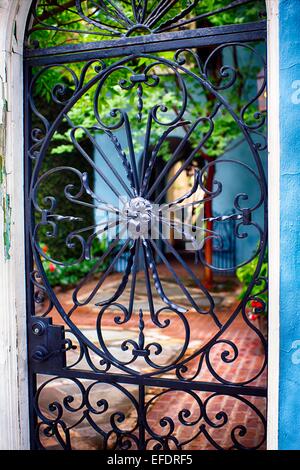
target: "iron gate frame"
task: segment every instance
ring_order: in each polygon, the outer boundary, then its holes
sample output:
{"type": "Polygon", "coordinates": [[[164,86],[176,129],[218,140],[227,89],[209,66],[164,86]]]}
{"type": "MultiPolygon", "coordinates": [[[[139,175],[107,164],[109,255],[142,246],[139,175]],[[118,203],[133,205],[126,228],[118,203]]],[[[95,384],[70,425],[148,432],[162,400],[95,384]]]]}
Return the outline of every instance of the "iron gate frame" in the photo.
{"type": "MultiPolygon", "coordinates": [[[[31,194],[29,190],[32,177],[32,163],[28,155],[31,142],[31,115],[30,104],[28,99],[33,67],[57,65],[78,62],[87,62],[92,59],[127,58],[129,48],[133,56],[140,57],[166,51],[177,51],[181,49],[210,46],[229,45],[235,43],[246,44],[258,41],[266,41],[267,32],[266,21],[259,21],[254,23],[235,25],[230,25],[147,35],[135,37],[124,37],[120,39],[107,40],[96,42],[54,47],[45,49],[24,49],[24,82],[25,150],[24,155],[25,169],[25,236],[28,336],[30,412],[32,419],[30,424],[31,428],[31,443],[32,449],[37,448],[36,435],[37,416],[33,393],[36,389],[36,375],[41,373],[45,375],[76,379],[87,379],[110,384],[132,384],[138,386],[139,392],[137,403],[138,407],[138,448],[144,450],[146,445],[145,438],[145,387],[150,386],[176,391],[194,391],[209,392],[243,398],[249,396],[267,398],[267,388],[262,386],[240,385],[198,381],[190,381],[182,379],[172,379],[147,375],[128,375],[119,373],[87,371],[78,369],[65,369],[65,352],[70,345],[66,343],[66,349],[62,349],[60,355],[51,354],[59,352],[55,349],[64,339],[63,327],[53,326],[51,319],[42,320],[35,316],[34,285],[32,281],[33,263],[33,251],[31,247],[31,236],[27,222],[32,222],[33,215],[31,194]],[[50,368],[46,369],[42,363],[46,353],[52,355],[50,368]],[[36,363],[32,359],[35,354],[42,354],[36,363]],[[43,352],[43,340],[45,348],[43,352]]],[[[265,227],[263,237],[264,247],[267,242],[267,228],[265,227]]],[[[266,425],[266,419],[262,416],[262,420],[266,425]]],[[[249,295],[245,301],[250,299],[251,289],[249,295]]],[[[265,204],[265,217],[267,210],[265,204]]],[[[248,214],[244,214],[245,220],[248,214]]]]}

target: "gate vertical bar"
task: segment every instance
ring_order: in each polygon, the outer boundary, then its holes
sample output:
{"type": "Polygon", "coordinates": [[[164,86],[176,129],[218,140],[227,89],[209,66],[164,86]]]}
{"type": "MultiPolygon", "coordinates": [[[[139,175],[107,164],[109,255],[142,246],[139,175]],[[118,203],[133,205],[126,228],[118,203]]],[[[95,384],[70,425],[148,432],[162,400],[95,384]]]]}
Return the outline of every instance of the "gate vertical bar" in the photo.
{"type": "Polygon", "coordinates": [[[139,427],[139,442],[140,450],[145,450],[145,423],[146,419],[145,412],[145,388],[144,384],[140,383],[139,386],[139,413],[138,417],[139,427]]]}
{"type": "MultiPolygon", "coordinates": [[[[24,206],[25,217],[27,221],[31,220],[33,216],[31,209],[31,202],[29,194],[30,183],[32,174],[32,162],[30,158],[28,158],[28,150],[30,147],[32,141],[31,136],[31,116],[29,100],[27,99],[26,92],[29,88],[32,77],[32,71],[31,66],[24,62],[23,74],[24,78],[24,164],[24,186],[25,196],[24,200],[25,208],[24,206]]],[[[35,306],[34,303],[34,287],[29,274],[33,272],[34,267],[29,228],[28,222],[24,227],[25,235],[25,255],[26,277],[26,293],[27,315],[27,352],[29,357],[29,333],[30,318],[34,313],[35,306]]],[[[29,359],[28,364],[29,400],[30,413],[32,417],[30,424],[30,434],[31,450],[36,448],[34,436],[37,423],[37,417],[34,408],[33,399],[36,389],[36,374],[32,371],[31,362],[29,359]]]]}

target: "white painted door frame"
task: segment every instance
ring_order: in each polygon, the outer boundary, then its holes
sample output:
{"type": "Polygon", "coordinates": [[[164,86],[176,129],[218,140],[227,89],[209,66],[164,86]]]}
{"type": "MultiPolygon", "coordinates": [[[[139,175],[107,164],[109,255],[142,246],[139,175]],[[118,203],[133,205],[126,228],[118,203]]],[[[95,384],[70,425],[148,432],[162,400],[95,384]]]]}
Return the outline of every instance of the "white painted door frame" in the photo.
{"type": "Polygon", "coordinates": [[[0,248],[0,376],[1,383],[0,390],[0,449],[29,449],[29,421],[27,375],[26,318],[24,221],[23,158],[23,42],[26,20],[31,2],[30,0],[0,0],[0,155],[1,159],[0,230],[1,235],[0,248]]]}
{"type": "Polygon", "coordinates": [[[269,222],[269,241],[268,245],[269,261],[269,304],[268,308],[269,316],[268,347],[268,375],[267,446],[267,450],[278,450],[278,444],[279,373],[279,319],[280,271],[280,135],[279,102],[280,98],[279,85],[280,70],[279,65],[279,0],[266,0],[268,32],[267,39],[268,71],[267,70],[268,81],[267,85],[268,91],[268,180],[269,195],[268,200],[269,222]]]}
{"type": "MultiPolygon", "coordinates": [[[[0,367],[1,384],[0,389],[0,449],[29,449],[29,417],[27,375],[26,316],[25,268],[24,213],[23,122],[23,39],[31,0],[0,0],[0,182],[1,186],[0,203],[0,232],[1,236],[0,249],[0,367]]],[[[269,167],[269,221],[272,228],[269,241],[270,273],[269,365],[268,410],[268,449],[276,449],[278,429],[279,341],[279,165],[279,97],[278,0],[266,0],[268,15],[268,76],[269,122],[269,159],[272,163],[269,167]]]]}

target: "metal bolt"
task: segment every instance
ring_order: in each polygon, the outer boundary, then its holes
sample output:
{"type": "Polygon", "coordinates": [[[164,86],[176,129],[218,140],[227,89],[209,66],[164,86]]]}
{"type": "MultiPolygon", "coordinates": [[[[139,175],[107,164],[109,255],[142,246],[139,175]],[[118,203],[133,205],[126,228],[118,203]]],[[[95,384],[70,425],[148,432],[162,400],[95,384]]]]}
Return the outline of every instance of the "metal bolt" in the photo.
{"type": "Polygon", "coordinates": [[[32,331],[34,335],[40,336],[44,334],[45,332],[45,326],[41,321],[37,320],[32,326],[32,331]]]}

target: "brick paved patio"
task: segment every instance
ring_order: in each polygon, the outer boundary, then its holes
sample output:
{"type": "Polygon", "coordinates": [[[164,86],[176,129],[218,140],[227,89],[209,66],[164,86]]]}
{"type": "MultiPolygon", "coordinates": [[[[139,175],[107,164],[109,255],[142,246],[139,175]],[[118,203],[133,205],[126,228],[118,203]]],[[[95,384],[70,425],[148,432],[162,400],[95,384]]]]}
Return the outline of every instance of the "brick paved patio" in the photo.
{"type": "MultiPolygon", "coordinates": [[[[170,428],[164,417],[171,417],[176,428],[172,434],[177,440],[182,449],[190,450],[197,449],[211,449],[217,447],[231,449],[236,441],[242,446],[254,448],[263,440],[264,426],[257,413],[251,407],[252,403],[264,417],[266,405],[265,399],[244,396],[249,403],[235,397],[220,395],[210,399],[206,408],[207,418],[200,418],[200,409],[195,398],[183,391],[166,391],[162,389],[146,387],[146,404],[159,393],[163,394],[152,402],[148,409],[147,422],[152,432],[165,437],[170,428]],[[185,424],[181,423],[179,417],[180,411],[185,424]]],[[[230,346],[221,343],[214,346],[210,356],[212,367],[224,379],[234,383],[246,382],[259,373],[264,359],[261,342],[256,334],[246,325],[240,313],[230,327],[221,337],[222,340],[231,340],[239,349],[239,356],[233,361],[223,361],[221,355],[224,350],[229,350],[228,360],[234,356],[230,346]]],[[[219,330],[209,315],[201,315],[191,309],[186,315],[190,324],[191,341],[184,357],[189,357],[210,339],[219,330]]],[[[180,319],[174,315],[169,327],[162,330],[154,326],[144,304],[145,333],[149,333],[151,339],[165,340],[168,344],[168,360],[172,361],[172,354],[175,354],[184,338],[184,332],[180,319]]],[[[216,303],[216,312],[220,321],[224,324],[238,303],[237,298],[239,287],[231,278],[218,279],[214,292],[216,303]]],[[[102,323],[103,333],[116,350],[129,333],[133,338],[137,332],[137,314],[125,326],[117,326],[113,320],[114,316],[111,311],[102,323]]],[[[84,334],[93,336],[99,308],[93,302],[74,311],[72,319],[77,326],[84,330],[84,334]]],[[[101,448],[101,437],[92,438],[88,433],[84,438],[84,434],[80,429],[74,432],[75,448],[101,448]]],[[[101,290],[101,295],[107,298],[122,276],[116,273],[110,276],[109,282],[101,290]]],[[[72,307],[71,291],[58,291],[57,294],[66,311],[72,307]]],[[[206,382],[217,382],[204,362],[197,379],[206,382]]],[[[127,427],[136,423],[136,414],[129,402],[125,411],[127,427]]],[[[142,273],[138,277],[138,299],[140,303],[146,302],[142,292],[142,273]]],[[[250,385],[266,386],[266,370],[250,385]]],[[[189,377],[197,370],[200,357],[196,357],[193,361],[189,362],[189,377]]],[[[165,279],[169,289],[168,294],[172,294],[172,282],[162,266],[160,275],[165,279]]],[[[83,288],[83,295],[89,293],[97,281],[93,280],[83,288]]],[[[202,402],[214,393],[195,392],[202,402]]],[[[176,378],[171,370],[163,376],[167,378],[176,378]]],[[[154,291],[154,302],[159,307],[160,299],[154,291]]],[[[58,315],[52,312],[52,316],[57,323],[62,323],[58,315]]],[[[123,295],[120,303],[128,301],[128,293],[123,295]]],[[[142,366],[141,373],[149,372],[149,367],[142,366]]],[[[148,447],[153,447],[158,441],[151,440],[148,447]]],[[[174,443],[170,440],[170,448],[175,448],[174,443]]],[[[118,401],[113,406],[121,406],[118,401]]],[[[150,437],[146,432],[146,439],[150,437]]],[[[180,302],[185,303],[181,297],[180,302]]]]}

